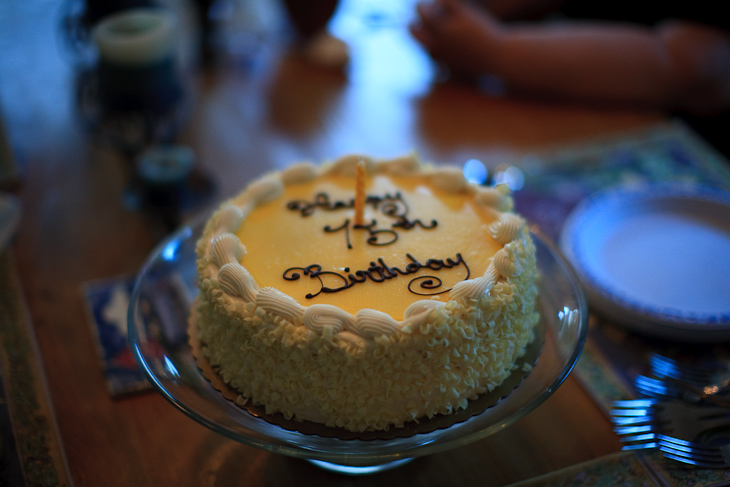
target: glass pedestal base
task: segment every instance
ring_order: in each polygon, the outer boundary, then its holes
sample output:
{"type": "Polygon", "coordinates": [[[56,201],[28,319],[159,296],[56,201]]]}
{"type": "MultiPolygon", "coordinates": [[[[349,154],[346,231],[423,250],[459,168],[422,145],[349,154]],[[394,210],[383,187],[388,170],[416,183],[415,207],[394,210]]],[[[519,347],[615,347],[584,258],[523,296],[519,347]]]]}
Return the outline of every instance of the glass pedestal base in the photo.
{"type": "Polygon", "coordinates": [[[394,461],[375,465],[363,466],[352,466],[318,460],[307,460],[311,463],[323,469],[341,474],[351,475],[355,476],[372,474],[386,471],[397,468],[410,462],[415,458],[405,458],[394,461]]]}
{"type": "Polygon", "coordinates": [[[318,467],[345,475],[360,476],[386,471],[405,465],[414,458],[465,445],[501,430],[534,409],[554,392],[572,369],[582,349],[588,329],[587,305],[577,278],[551,242],[533,233],[540,278],[538,306],[544,338],[536,363],[517,385],[511,385],[507,394],[497,394],[497,403],[473,415],[466,409],[466,417],[439,428],[423,420],[424,430],[416,432],[414,424],[386,438],[358,439],[341,439],[322,425],[308,434],[296,428],[285,428],[267,418],[234,405],[205,375],[200,367],[188,333],[192,307],[198,291],[196,260],[196,245],[202,233],[202,222],[192,226],[182,228],[158,246],[140,271],[130,303],[129,316],[129,338],[136,359],[152,383],[165,398],[193,419],[220,434],[247,445],[306,460],[318,467]]]}

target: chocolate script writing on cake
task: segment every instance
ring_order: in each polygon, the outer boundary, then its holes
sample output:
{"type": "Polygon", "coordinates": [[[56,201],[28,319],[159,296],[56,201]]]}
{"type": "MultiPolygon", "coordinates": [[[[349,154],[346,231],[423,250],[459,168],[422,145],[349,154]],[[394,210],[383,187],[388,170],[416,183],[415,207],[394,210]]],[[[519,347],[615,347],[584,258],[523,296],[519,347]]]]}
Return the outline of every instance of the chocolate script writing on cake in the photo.
{"type": "MultiPolygon", "coordinates": [[[[446,268],[447,269],[463,265],[466,271],[465,281],[470,278],[470,271],[468,266],[460,253],[457,253],[456,258],[438,259],[429,259],[423,264],[410,254],[405,255],[410,261],[403,269],[387,265],[382,257],[376,262],[371,262],[369,268],[351,273],[349,268],[345,268],[346,275],[331,271],[323,271],[321,265],[313,264],[306,267],[293,267],[286,270],[283,275],[284,279],[292,281],[300,279],[303,275],[318,280],[319,290],[315,293],[307,293],[306,298],[311,299],[322,293],[333,293],[343,291],[368,280],[378,283],[404,275],[414,274],[424,268],[436,271],[446,268]],[[330,279],[334,281],[334,287],[326,284],[325,279],[330,279]]],[[[439,290],[443,285],[443,281],[439,277],[428,275],[412,278],[408,285],[408,290],[414,294],[426,296],[438,295],[448,292],[452,288],[439,290]],[[419,289],[414,289],[417,283],[419,289]]]]}
{"type": "MultiPolygon", "coordinates": [[[[384,215],[395,220],[389,228],[378,228],[377,219],[372,219],[369,224],[354,225],[349,219],[345,219],[342,225],[335,227],[328,225],[324,227],[324,231],[328,233],[345,232],[347,248],[352,249],[350,238],[350,229],[368,231],[369,236],[366,242],[370,245],[379,246],[390,245],[398,239],[398,234],[394,229],[400,228],[406,230],[410,230],[417,226],[427,230],[435,228],[439,223],[434,219],[426,225],[419,219],[408,219],[409,208],[399,191],[393,195],[387,193],[383,196],[368,195],[365,201],[366,205],[370,205],[375,211],[379,211],[384,215]]],[[[332,201],[327,193],[321,192],[315,196],[314,201],[298,200],[292,201],[287,204],[287,209],[300,212],[303,217],[311,216],[317,208],[327,211],[335,211],[354,207],[354,198],[347,201],[338,200],[332,201]]]]}
{"type": "MultiPolygon", "coordinates": [[[[404,275],[414,274],[425,268],[434,271],[451,268],[463,265],[466,271],[465,280],[469,278],[471,271],[460,253],[453,259],[448,257],[446,260],[431,258],[423,264],[407,252],[406,257],[411,261],[402,268],[388,266],[382,257],[377,262],[371,262],[368,268],[350,273],[350,267],[344,268],[344,273],[323,270],[321,265],[313,264],[306,267],[292,267],[283,272],[283,278],[290,281],[299,280],[303,275],[318,281],[319,289],[314,293],[309,293],[304,297],[311,299],[323,293],[333,293],[343,291],[368,280],[378,283],[404,275]]],[[[429,224],[425,224],[419,219],[408,219],[409,207],[399,192],[382,196],[368,195],[365,202],[384,215],[395,220],[389,228],[379,228],[376,218],[367,224],[355,224],[347,217],[340,226],[327,225],[322,229],[327,233],[345,232],[347,248],[352,249],[350,238],[350,230],[366,230],[370,234],[365,243],[379,247],[392,244],[399,238],[396,229],[410,230],[417,227],[427,230],[435,228],[439,223],[433,219],[429,224]]],[[[319,192],[312,201],[300,200],[291,201],[287,205],[288,210],[297,211],[304,217],[312,215],[317,208],[327,211],[335,211],[354,207],[354,199],[332,201],[327,193],[319,192]]],[[[431,275],[421,275],[410,280],[407,287],[411,293],[424,296],[432,296],[449,292],[451,288],[443,289],[443,282],[439,277],[431,275]]]]}

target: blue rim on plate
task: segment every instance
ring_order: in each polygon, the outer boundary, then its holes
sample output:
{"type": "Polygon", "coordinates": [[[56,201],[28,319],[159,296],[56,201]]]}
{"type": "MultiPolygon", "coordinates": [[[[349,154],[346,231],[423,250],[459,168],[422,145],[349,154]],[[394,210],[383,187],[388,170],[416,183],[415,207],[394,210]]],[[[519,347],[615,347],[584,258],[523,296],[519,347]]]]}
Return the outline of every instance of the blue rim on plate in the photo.
{"type": "Polygon", "coordinates": [[[730,193],[711,187],[686,183],[653,183],[618,186],[593,194],[580,203],[570,214],[561,232],[560,246],[586,288],[589,303],[602,313],[636,331],[663,338],[697,341],[730,340],[730,193]],[[693,266],[688,272],[683,266],[693,266]]]}

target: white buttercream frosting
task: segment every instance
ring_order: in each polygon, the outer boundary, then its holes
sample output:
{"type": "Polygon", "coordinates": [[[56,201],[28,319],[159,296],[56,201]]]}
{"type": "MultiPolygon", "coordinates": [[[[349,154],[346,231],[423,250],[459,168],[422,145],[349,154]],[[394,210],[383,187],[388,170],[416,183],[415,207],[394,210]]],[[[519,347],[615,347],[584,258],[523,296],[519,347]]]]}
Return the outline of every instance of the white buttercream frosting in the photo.
{"type": "Polygon", "coordinates": [[[513,206],[513,202],[510,194],[509,189],[506,185],[497,185],[499,186],[489,187],[480,186],[475,188],[475,196],[474,200],[476,204],[497,210],[501,212],[507,212],[512,210],[513,206]]]}
{"type": "Polygon", "coordinates": [[[386,161],[381,161],[376,163],[377,165],[376,171],[383,174],[400,175],[405,175],[417,172],[420,168],[419,161],[414,156],[410,155],[386,161]]]}
{"type": "Polygon", "coordinates": [[[322,332],[326,327],[336,333],[345,330],[351,332],[356,329],[355,319],[352,315],[337,307],[332,305],[322,304],[317,304],[307,307],[303,316],[304,325],[309,329],[318,332],[322,332]]]}
{"type": "Polygon", "coordinates": [[[293,323],[301,323],[306,309],[289,296],[274,288],[270,287],[265,287],[260,289],[256,296],[256,304],[267,311],[283,317],[293,323]]]}
{"type": "Polygon", "coordinates": [[[372,158],[367,156],[352,154],[340,158],[324,168],[323,167],[324,174],[340,175],[354,178],[356,170],[356,166],[361,162],[364,164],[367,173],[373,173],[375,168],[375,164],[372,158]]]}
{"type": "Polygon", "coordinates": [[[224,232],[213,237],[210,248],[213,261],[219,268],[228,263],[240,263],[241,258],[245,255],[246,251],[245,247],[237,236],[229,232],[224,232]]]}
{"type": "Polygon", "coordinates": [[[456,193],[465,189],[468,184],[462,171],[462,170],[456,167],[443,167],[436,169],[434,169],[429,178],[430,182],[436,187],[445,191],[456,193]]]}
{"type": "Polygon", "coordinates": [[[503,277],[513,277],[520,274],[522,267],[518,254],[515,250],[515,242],[510,242],[506,245],[495,254],[493,262],[495,267],[503,277]]]}
{"type": "Polygon", "coordinates": [[[502,213],[498,219],[489,226],[489,231],[498,243],[504,245],[520,237],[522,229],[523,221],[519,216],[511,213],[502,213]]]}
{"type": "MultiPolygon", "coordinates": [[[[307,163],[295,165],[281,173],[266,175],[214,214],[197,246],[200,293],[198,325],[205,352],[225,380],[254,402],[265,405],[268,412],[281,412],[286,418],[307,419],[354,431],[386,429],[425,416],[448,413],[467,406],[467,399],[493,389],[511,373],[516,358],[531,340],[537,317],[533,307],[536,297],[535,251],[523,220],[510,212],[513,203],[505,188],[482,188],[468,184],[459,170],[452,168],[423,168],[414,155],[383,162],[353,154],[320,168],[307,163]],[[453,285],[446,302],[424,299],[409,305],[401,322],[376,309],[361,309],[354,316],[336,306],[324,304],[304,306],[276,288],[260,287],[240,263],[247,250],[234,233],[255,207],[280,195],[285,185],[308,181],[324,174],[354,175],[357,162],[363,159],[370,174],[421,174],[442,191],[473,194],[476,205],[496,214],[485,235],[502,245],[483,275],[453,285]]],[[[567,311],[564,320],[573,320],[573,314],[567,311]]]]}
{"type": "Polygon", "coordinates": [[[242,298],[247,301],[254,302],[258,291],[258,287],[249,272],[242,266],[236,263],[227,263],[220,267],[218,274],[218,278],[221,289],[227,294],[233,297],[242,298]]]}
{"type": "Polygon", "coordinates": [[[495,266],[490,266],[482,277],[464,281],[458,283],[451,289],[450,298],[455,300],[462,299],[467,299],[476,300],[487,293],[497,281],[500,273],[495,266]]]}
{"type": "Polygon", "coordinates": [[[400,323],[387,314],[377,310],[369,309],[361,309],[356,315],[356,330],[351,330],[364,337],[374,337],[384,335],[390,335],[400,330],[400,323]]]}
{"type": "Polygon", "coordinates": [[[241,207],[231,204],[227,204],[217,213],[217,226],[216,233],[226,232],[230,232],[240,227],[243,222],[246,215],[241,207]]]}
{"type": "Polygon", "coordinates": [[[281,174],[281,181],[286,185],[301,183],[313,180],[317,175],[317,168],[311,163],[304,162],[302,163],[294,164],[283,170],[281,174]]]}
{"type": "Polygon", "coordinates": [[[442,302],[434,300],[421,300],[413,303],[407,307],[404,314],[404,318],[407,319],[417,316],[421,315],[428,312],[437,307],[445,305],[442,302]]]}
{"type": "Polygon", "coordinates": [[[280,177],[275,175],[268,175],[251,184],[246,191],[245,194],[246,201],[255,204],[262,204],[273,200],[282,194],[284,190],[284,186],[280,177]]]}

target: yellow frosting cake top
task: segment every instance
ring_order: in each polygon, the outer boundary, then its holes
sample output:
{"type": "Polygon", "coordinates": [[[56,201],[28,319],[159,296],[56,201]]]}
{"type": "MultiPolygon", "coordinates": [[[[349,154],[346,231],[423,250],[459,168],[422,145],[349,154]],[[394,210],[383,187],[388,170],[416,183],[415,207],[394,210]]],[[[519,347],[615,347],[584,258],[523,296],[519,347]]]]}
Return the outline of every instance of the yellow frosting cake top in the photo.
{"type": "Polygon", "coordinates": [[[282,194],[251,212],[236,233],[248,251],[240,261],[260,287],[270,286],[292,297],[301,305],[332,304],[354,315],[362,308],[378,309],[401,321],[407,306],[424,298],[448,302],[450,289],[458,282],[484,274],[492,258],[502,247],[489,232],[489,227],[495,220],[495,214],[474,204],[474,194],[465,191],[451,192],[436,188],[424,177],[375,174],[365,179],[366,201],[362,225],[354,224],[354,208],[355,183],[353,177],[334,174],[297,184],[286,185],[282,194]]]}
{"type": "Polygon", "coordinates": [[[369,338],[393,334],[425,321],[433,308],[457,301],[466,303],[479,299],[501,279],[518,275],[523,265],[519,256],[527,234],[523,219],[511,211],[512,201],[506,188],[477,186],[467,183],[460,169],[453,167],[425,167],[414,157],[378,161],[364,159],[369,177],[364,186],[365,202],[361,225],[354,224],[353,214],[358,158],[353,155],[319,167],[304,162],[260,178],[218,210],[209,221],[198,246],[198,269],[203,285],[209,280],[234,305],[239,299],[314,331],[344,332],[347,337],[369,338]]]}

